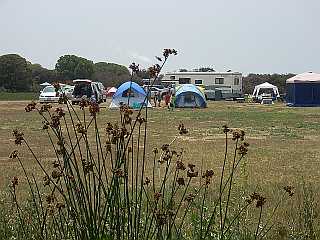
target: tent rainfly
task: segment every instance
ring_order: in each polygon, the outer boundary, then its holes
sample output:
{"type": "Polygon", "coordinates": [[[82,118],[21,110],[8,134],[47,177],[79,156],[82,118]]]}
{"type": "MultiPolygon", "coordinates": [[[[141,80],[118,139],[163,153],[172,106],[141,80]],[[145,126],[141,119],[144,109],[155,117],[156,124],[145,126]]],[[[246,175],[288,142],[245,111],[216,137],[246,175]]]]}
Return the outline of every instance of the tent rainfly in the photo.
{"type": "Polygon", "coordinates": [[[311,72],[307,72],[305,73],[299,74],[293,77],[286,80],[287,95],[286,96],[287,106],[320,106],[320,74],[311,72]]]}
{"type": "Polygon", "coordinates": [[[263,83],[259,85],[255,86],[253,93],[253,98],[254,98],[258,99],[261,94],[260,95],[261,91],[261,90],[266,89],[271,89],[273,92],[274,97],[272,98],[276,98],[280,97],[279,91],[277,86],[271,84],[267,82],[264,83],[263,83]]]}
{"type": "Polygon", "coordinates": [[[112,101],[109,107],[110,109],[118,108],[123,104],[129,105],[131,107],[135,109],[137,109],[141,107],[141,105],[149,107],[153,107],[150,103],[147,98],[147,95],[143,88],[137,84],[138,83],[128,81],[122,84],[113,95],[112,101]]]}
{"type": "Polygon", "coordinates": [[[175,104],[176,102],[176,107],[185,108],[205,108],[207,105],[205,97],[201,90],[196,86],[192,84],[184,84],[176,90],[176,97],[175,104]]]}

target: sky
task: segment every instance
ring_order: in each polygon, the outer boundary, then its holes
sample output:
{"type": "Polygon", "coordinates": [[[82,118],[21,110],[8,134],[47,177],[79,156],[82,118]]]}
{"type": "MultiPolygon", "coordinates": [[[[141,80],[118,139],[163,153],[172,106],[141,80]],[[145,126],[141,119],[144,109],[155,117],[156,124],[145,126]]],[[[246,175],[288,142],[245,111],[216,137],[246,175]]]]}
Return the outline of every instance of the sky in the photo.
{"type": "Polygon", "coordinates": [[[164,71],[174,71],[182,68],[191,69],[210,66],[217,71],[233,70],[245,73],[299,73],[307,71],[320,72],[320,33],[319,29],[320,17],[320,0],[163,0],[125,0],[7,0],[0,0],[0,55],[11,53],[17,53],[34,63],[39,63],[46,68],[53,69],[58,58],[65,54],[73,54],[87,58],[96,62],[102,61],[113,62],[127,66],[132,62],[138,63],[143,67],[148,67],[156,62],[154,56],[161,55],[163,48],[174,48],[178,50],[178,55],[169,59],[164,71]]]}

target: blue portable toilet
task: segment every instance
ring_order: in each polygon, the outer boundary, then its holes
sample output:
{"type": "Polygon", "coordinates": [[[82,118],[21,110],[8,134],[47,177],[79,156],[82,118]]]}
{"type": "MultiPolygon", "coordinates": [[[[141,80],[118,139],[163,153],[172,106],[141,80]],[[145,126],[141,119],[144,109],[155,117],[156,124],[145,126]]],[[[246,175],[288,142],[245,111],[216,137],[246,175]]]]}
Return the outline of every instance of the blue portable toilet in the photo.
{"type": "Polygon", "coordinates": [[[124,104],[128,105],[128,101],[130,107],[136,109],[140,108],[142,106],[152,107],[152,106],[148,100],[147,95],[143,88],[136,83],[131,81],[129,81],[122,84],[113,95],[111,104],[110,104],[109,108],[113,109],[114,108],[118,108],[123,104],[124,104]]]}
{"type": "Polygon", "coordinates": [[[295,76],[287,80],[286,81],[286,86],[287,92],[286,96],[287,106],[320,106],[320,74],[315,73],[311,72],[306,72],[308,73],[303,73],[295,76]]]}
{"type": "Polygon", "coordinates": [[[176,99],[175,101],[176,107],[181,108],[203,108],[207,107],[205,96],[200,89],[196,86],[192,84],[184,84],[178,88],[176,92],[176,99]]]}

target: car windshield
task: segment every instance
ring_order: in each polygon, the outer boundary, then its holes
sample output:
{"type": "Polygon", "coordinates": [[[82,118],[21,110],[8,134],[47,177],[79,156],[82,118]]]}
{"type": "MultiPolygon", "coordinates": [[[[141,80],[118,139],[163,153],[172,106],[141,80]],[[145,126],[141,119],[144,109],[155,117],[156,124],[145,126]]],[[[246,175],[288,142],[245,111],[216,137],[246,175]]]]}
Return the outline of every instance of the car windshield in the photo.
{"type": "Polygon", "coordinates": [[[48,86],[43,89],[43,93],[48,93],[55,92],[55,88],[52,86],[48,86]]]}

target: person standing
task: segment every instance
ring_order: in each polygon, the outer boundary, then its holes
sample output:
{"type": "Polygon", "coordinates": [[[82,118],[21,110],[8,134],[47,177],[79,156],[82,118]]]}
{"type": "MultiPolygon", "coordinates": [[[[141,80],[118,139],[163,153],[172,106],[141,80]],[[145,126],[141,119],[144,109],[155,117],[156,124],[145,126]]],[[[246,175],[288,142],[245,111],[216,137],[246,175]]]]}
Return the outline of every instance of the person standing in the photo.
{"type": "Polygon", "coordinates": [[[157,95],[158,107],[161,107],[161,103],[162,97],[160,91],[158,91],[157,95]]]}
{"type": "Polygon", "coordinates": [[[157,92],[155,92],[153,97],[154,107],[157,107],[157,92]]]}
{"type": "Polygon", "coordinates": [[[170,103],[170,92],[166,92],[165,96],[164,97],[165,104],[169,110],[170,107],[169,105],[170,103]]]}
{"type": "Polygon", "coordinates": [[[174,110],[176,105],[175,101],[176,103],[176,98],[175,94],[173,94],[171,95],[170,106],[170,110],[174,111],[172,110],[174,110]]]}

